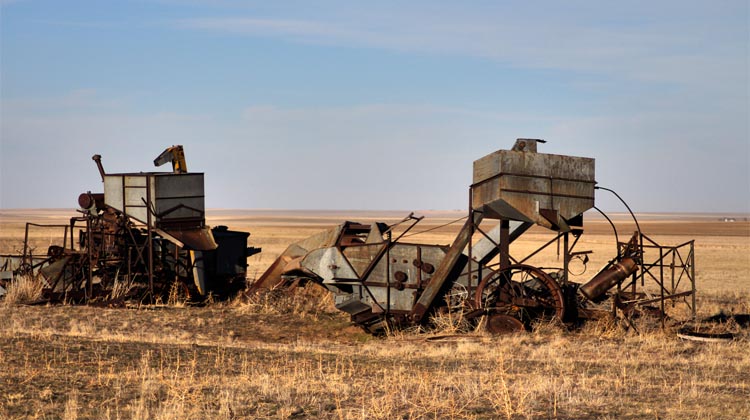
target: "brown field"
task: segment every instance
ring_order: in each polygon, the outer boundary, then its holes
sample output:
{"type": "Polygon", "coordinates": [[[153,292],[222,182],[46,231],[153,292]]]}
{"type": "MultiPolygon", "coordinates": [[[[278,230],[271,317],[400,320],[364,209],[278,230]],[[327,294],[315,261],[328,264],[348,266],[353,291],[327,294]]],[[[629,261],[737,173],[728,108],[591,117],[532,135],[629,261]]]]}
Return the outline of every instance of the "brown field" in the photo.
{"type": "MultiPolygon", "coordinates": [[[[326,295],[314,289],[288,297],[264,296],[252,302],[236,301],[199,307],[180,305],[116,309],[75,306],[29,306],[0,304],[0,419],[54,419],[277,419],[300,418],[360,419],[632,418],[675,419],[750,418],[750,332],[731,325],[726,327],[738,333],[734,342],[713,344],[679,340],[671,327],[664,330],[644,321],[637,332],[599,322],[570,332],[557,325],[541,325],[532,333],[494,338],[482,332],[454,336],[432,333],[398,332],[386,338],[372,338],[349,324],[348,318],[334,309],[326,295]]],[[[722,222],[717,215],[642,215],[639,219],[643,232],[665,245],[676,245],[695,238],[699,318],[720,312],[750,313],[750,225],[742,215],[734,223],[722,222]]],[[[210,210],[208,223],[251,232],[250,245],[263,247],[263,253],[250,258],[249,278],[257,277],[289,243],[346,220],[395,222],[408,212],[331,212],[210,210]]],[[[73,210],[0,210],[0,254],[20,251],[25,221],[66,224],[73,210]]],[[[586,272],[577,280],[585,281],[614,254],[614,237],[609,223],[593,214],[586,222],[586,232],[577,248],[594,251],[586,272]]],[[[461,222],[407,238],[413,242],[449,244],[460,226],[461,222]]],[[[550,239],[551,235],[535,227],[512,246],[513,254],[524,254],[550,239]]],[[[463,212],[421,212],[428,217],[412,232],[434,228],[464,216],[463,212]]],[[[545,267],[561,265],[554,244],[530,263],[545,267]]],[[[38,251],[57,241],[51,231],[34,230],[33,238],[38,251]]],[[[635,229],[627,216],[615,216],[621,241],[635,229]]],[[[687,311],[679,305],[669,313],[686,320],[687,311]]]]}

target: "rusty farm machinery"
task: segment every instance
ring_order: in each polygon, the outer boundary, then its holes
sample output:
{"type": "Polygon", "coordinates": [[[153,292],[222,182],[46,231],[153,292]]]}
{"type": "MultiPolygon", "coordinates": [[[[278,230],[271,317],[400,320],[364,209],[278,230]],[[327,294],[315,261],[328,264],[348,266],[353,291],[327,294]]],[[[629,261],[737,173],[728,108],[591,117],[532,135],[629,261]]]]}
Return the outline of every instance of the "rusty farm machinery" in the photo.
{"type": "Polygon", "coordinates": [[[695,266],[693,240],[677,246],[661,246],[637,229],[629,240],[621,242],[611,218],[602,213],[614,230],[617,253],[600,271],[583,285],[569,279],[570,264],[574,259],[587,260],[589,251],[577,251],[576,246],[583,233],[583,212],[595,208],[595,159],[539,153],[537,149],[542,140],[518,139],[511,150],[499,150],[474,162],[474,178],[469,190],[470,204],[465,223],[450,246],[417,244],[404,241],[405,234],[421,219],[412,214],[397,224],[347,222],[289,246],[249,288],[250,293],[268,289],[289,289],[310,282],[324,287],[333,294],[336,308],[350,314],[352,322],[373,333],[430,323],[435,314],[454,312],[474,326],[481,324],[496,333],[528,329],[536,321],[555,318],[570,324],[612,313],[621,313],[629,323],[639,312],[652,311],[665,320],[666,302],[684,302],[695,317],[695,266]],[[526,256],[511,255],[511,244],[535,224],[553,233],[551,240],[526,256]],[[545,268],[529,265],[530,258],[555,243],[562,244],[562,267],[545,268]],[[492,229],[486,228],[488,221],[494,221],[492,229]]]}
{"type": "Polygon", "coordinates": [[[199,299],[207,295],[229,296],[243,289],[249,294],[264,290],[290,289],[309,282],[321,286],[333,294],[335,306],[351,316],[352,322],[373,333],[430,323],[438,314],[456,314],[473,326],[483,325],[492,332],[525,330],[539,320],[556,319],[572,324],[609,314],[620,314],[628,322],[643,312],[657,313],[663,324],[668,306],[681,301],[695,318],[695,261],[693,240],[674,246],[662,246],[643,233],[625,201],[637,229],[629,239],[621,241],[614,222],[595,206],[595,190],[615,192],[596,184],[594,159],[537,152],[541,139],[518,139],[511,150],[499,150],[475,161],[465,222],[450,246],[407,242],[406,234],[422,219],[411,214],[396,224],[347,222],[288,246],[257,280],[246,286],[247,257],[261,251],[246,245],[249,233],[205,226],[204,174],[188,172],[182,146],[169,147],[153,162],[157,166],[172,162],[173,172],[105,173],[99,154],[93,156],[104,184],[104,193],[82,193],[78,200],[80,214],[58,228],[63,229],[62,242],[39,255],[30,244],[30,230],[41,226],[28,222],[22,255],[0,255],[0,272],[6,278],[24,274],[39,274],[44,278],[46,299],[80,301],[134,298],[154,302],[176,292],[199,299]],[[576,249],[585,230],[583,224],[584,211],[598,210],[613,229],[617,253],[589,280],[580,284],[571,279],[571,262],[588,260],[590,251],[576,249]],[[535,225],[552,234],[550,240],[524,256],[512,251],[511,245],[535,225]],[[532,265],[531,258],[556,243],[563,264],[552,268],[532,265]]]}
{"type": "Polygon", "coordinates": [[[7,281],[22,275],[40,276],[43,281],[44,300],[60,300],[74,302],[109,301],[135,298],[142,301],[166,301],[170,294],[185,298],[200,299],[206,296],[229,296],[244,288],[248,256],[258,253],[261,249],[247,246],[249,233],[229,230],[224,225],[210,229],[205,222],[204,189],[204,173],[188,172],[182,146],[171,146],[154,160],[155,167],[172,162],[173,172],[106,173],[99,155],[93,156],[103,183],[104,193],[83,192],[78,198],[79,216],[71,217],[69,224],[56,225],[26,224],[23,250],[20,255],[0,255],[0,270],[7,281]],[[31,243],[34,230],[57,229],[60,242],[39,253],[31,243]]]}

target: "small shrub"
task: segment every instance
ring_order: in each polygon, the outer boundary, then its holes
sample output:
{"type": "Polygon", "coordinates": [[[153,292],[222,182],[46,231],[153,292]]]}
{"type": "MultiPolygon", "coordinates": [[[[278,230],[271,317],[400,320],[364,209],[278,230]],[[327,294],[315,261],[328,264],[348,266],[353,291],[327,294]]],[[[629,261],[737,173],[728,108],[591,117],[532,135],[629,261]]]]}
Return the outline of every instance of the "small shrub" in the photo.
{"type": "Polygon", "coordinates": [[[462,311],[447,311],[443,312],[436,312],[430,319],[430,332],[441,334],[450,334],[467,333],[473,331],[474,327],[471,322],[465,318],[462,311]]]}

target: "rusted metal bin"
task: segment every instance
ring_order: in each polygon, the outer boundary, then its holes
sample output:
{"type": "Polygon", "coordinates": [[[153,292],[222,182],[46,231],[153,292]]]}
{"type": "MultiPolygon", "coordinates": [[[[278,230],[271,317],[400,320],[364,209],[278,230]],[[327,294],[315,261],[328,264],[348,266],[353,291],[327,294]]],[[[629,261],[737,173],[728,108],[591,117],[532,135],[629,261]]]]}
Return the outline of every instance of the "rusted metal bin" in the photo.
{"type": "Polygon", "coordinates": [[[200,173],[150,173],[104,174],[104,198],[105,204],[123,213],[128,217],[158,230],[159,234],[165,235],[169,240],[193,250],[212,250],[217,246],[210,231],[205,226],[204,174],[200,173]],[[149,215],[149,206],[152,211],[149,215]]]}
{"type": "Polygon", "coordinates": [[[205,212],[204,197],[204,175],[200,173],[177,174],[169,173],[131,173],[127,174],[105,174],[104,183],[105,204],[114,208],[143,223],[147,223],[148,215],[146,203],[152,204],[154,213],[155,225],[184,222],[194,220],[203,220],[205,212]]]}
{"type": "Polygon", "coordinates": [[[568,220],[583,213],[594,206],[595,162],[593,158],[537,153],[535,139],[518,139],[513,150],[498,150],[473,162],[472,206],[475,210],[490,209],[492,213],[484,216],[535,223],[553,230],[566,230],[568,220]]]}

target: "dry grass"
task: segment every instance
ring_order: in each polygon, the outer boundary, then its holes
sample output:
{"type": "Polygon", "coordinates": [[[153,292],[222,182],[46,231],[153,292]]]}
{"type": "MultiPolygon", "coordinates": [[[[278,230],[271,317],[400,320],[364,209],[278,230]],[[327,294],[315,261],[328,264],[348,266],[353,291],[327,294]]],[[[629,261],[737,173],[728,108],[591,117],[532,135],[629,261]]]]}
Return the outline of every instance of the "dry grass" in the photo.
{"type": "Polygon", "coordinates": [[[257,293],[239,296],[231,304],[246,313],[261,314],[292,314],[304,318],[318,319],[323,314],[329,315],[338,313],[333,304],[333,296],[320,286],[311,283],[304,286],[288,290],[262,290],[257,293]]]}
{"type": "MultiPolygon", "coordinates": [[[[721,345],[684,342],[658,329],[637,334],[610,327],[592,326],[572,334],[554,325],[541,325],[532,333],[495,338],[480,334],[427,342],[422,336],[404,335],[358,342],[353,337],[336,337],[326,330],[311,332],[301,328],[295,315],[280,316],[247,314],[245,308],[181,308],[158,310],[123,310],[74,307],[3,309],[0,358],[5,366],[15,366],[0,373],[2,384],[14,384],[0,402],[0,418],[44,418],[48,417],[129,419],[276,418],[386,419],[399,418],[746,418],[750,411],[750,356],[747,339],[721,345]],[[233,322],[229,331],[220,326],[227,321],[233,322]]],[[[340,320],[330,328],[345,328],[347,322],[340,320]]],[[[327,322],[305,319],[305,323],[318,324],[327,322]]]]}
{"type": "Polygon", "coordinates": [[[31,303],[40,300],[42,296],[43,282],[39,277],[30,275],[17,276],[17,277],[7,285],[7,293],[0,302],[0,304],[7,306],[13,306],[19,304],[31,303]]]}
{"type": "Polygon", "coordinates": [[[125,281],[115,281],[113,285],[112,289],[109,295],[109,300],[118,300],[123,298],[128,295],[132,288],[132,285],[128,285],[125,281]]]}
{"type": "MultiPolygon", "coordinates": [[[[736,325],[725,326],[740,334],[734,342],[713,344],[683,341],[646,318],[627,331],[608,319],[590,323],[572,333],[555,323],[539,323],[531,333],[494,338],[478,331],[454,336],[462,328],[461,319],[446,315],[434,320],[440,329],[432,334],[398,334],[376,339],[349,325],[347,317],[334,309],[329,296],[313,287],[292,295],[272,292],[245,300],[199,308],[177,305],[120,309],[71,306],[34,307],[9,305],[0,306],[0,418],[129,419],[279,419],[302,418],[347,419],[417,419],[636,418],[683,419],[750,418],[750,335],[736,325]],[[436,334],[449,336],[432,341],[436,334]]],[[[750,294],[747,289],[750,239],[744,236],[716,236],[703,231],[697,242],[700,317],[723,311],[750,313],[750,294]]],[[[239,218],[238,227],[227,214],[222,223],[252,231],[251,242],[265,251],[249,263],[264,268],[290,241],[343,219],[362,219],[342,216],[311,221],[239,218]]],[[[610,238],[604,233],[592,235],[583,246],[609,258],[610,238]]],[[[446,228],[432,232],[426,242],[449,243],[456,230],[446,228]]],[[[542,235],[533,231],[518,248],[531,247],[542,235]]],[[[540,256],[540,265],[556,261],[555,253],[540,256]]],[[[684,318],[684,308],[675,307],[671,313],[684,318]]]]}

